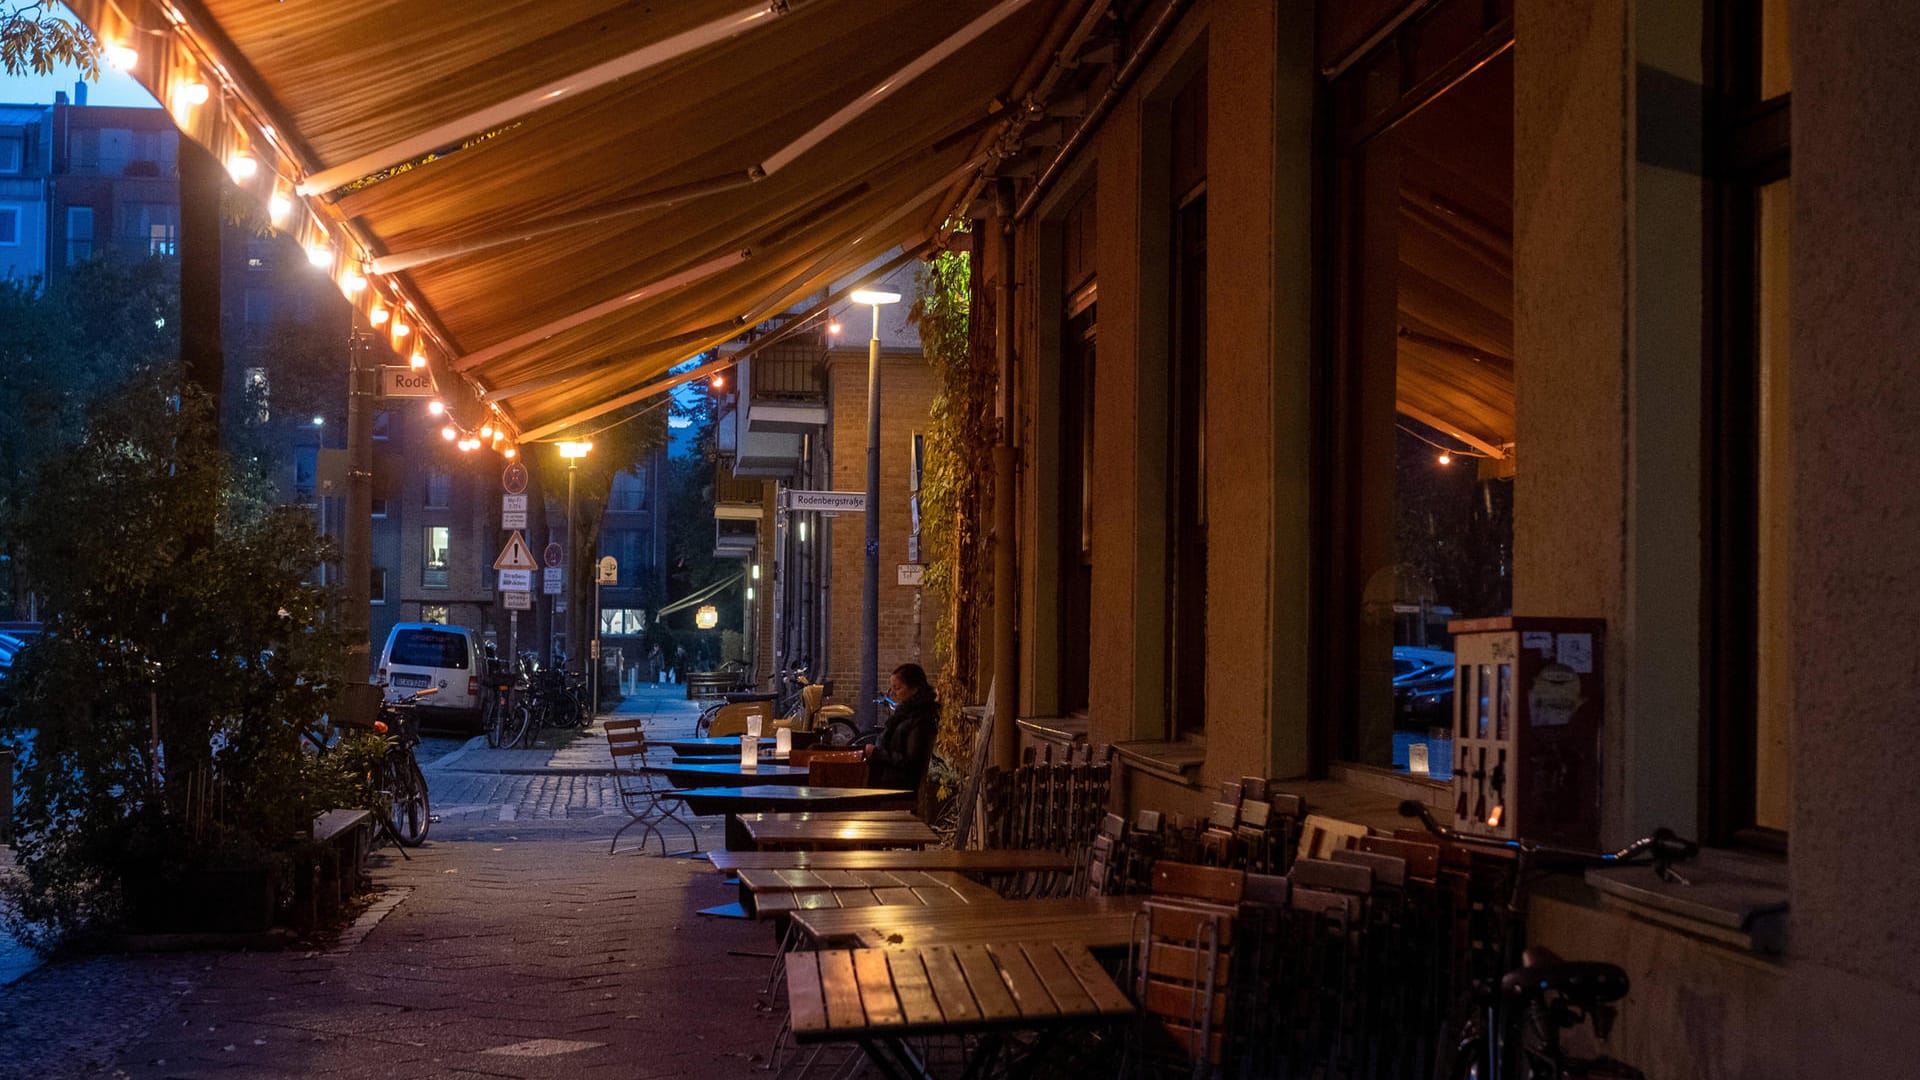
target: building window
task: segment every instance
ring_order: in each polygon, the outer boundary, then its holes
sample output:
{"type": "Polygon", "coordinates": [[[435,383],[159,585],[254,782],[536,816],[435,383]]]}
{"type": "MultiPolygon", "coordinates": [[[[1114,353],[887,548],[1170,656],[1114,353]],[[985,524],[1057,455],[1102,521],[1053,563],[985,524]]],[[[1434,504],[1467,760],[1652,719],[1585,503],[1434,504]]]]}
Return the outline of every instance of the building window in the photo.
{"type": "Polygon", "coordinates": [[[446,509],[449,504],[452,478],[449,470],[436,467],[427,472],[425,484],[425,509],[446,509]]]}
{"type": "Polygon", "coordinates": [[[20,208],[16,206],[0,206],[0,246],[17,246],[20,241],[20,208]]]}
{"type": "Polygon", "coordinates": [[[26,141],[24,133],[16,128],[0,132],[0,173],[9,174],[18,174],[24,171],[26,141]]]}
{"type": "Polygon", "coordinates": [[[427,526],[425,530],[423,556],[424,563],[423,586],[430,588],[445,588],[449,587],[450,565],[450,543],[451,529],[446,526],[427,526]]]}
{"type": "Polygon", "coordinates": [[[420,614],[420,622],[444,625],[449,624],[449,609],[447,605],[439,604],[422,604],[420,614]]]}
{"type": "Polygon", "coordinates": [[[638,512],[646,509],[647,479],[645,473],[624,470],[614,475],[608,498],[607,511],[612,512],[638,512]]]}
{"type": "Polygon", "coordinates": [[[388,516],[387,500],[383,498],[373,498],[371,501],[371,518],[382,519],[388,516]]]}
{"type": "Polygon", "coordinates": [[[243,393],[253,424],[267,424],[270,420],[270,408],[269,377],[267,369],[263,367],[248,367],[244,371],[243,393]]]}
{"type": "Polygon", "coordinates": [[[389,439],[392,425],[392,413],[387,409],[374,412],[372,426],[372,439],[379,441],[389,439]]]}
{"type": "MultiPolygon", "coordinates": [[[[1392,36],[1333,83],[1333,218],[1324,230],[1334,243],[1333,362],[1322,405],[1330,421],[1319,454],[1328,466],[1317,547],[1325,569],[1328,679],[1322,686],[1331,756],[1360,764],[1406,770],[1412,745],[1425,745],[1435,778],[1451,775],[1452,649],[1449,620],[1510,614],[1512,590],[1514,383],[1512,252],[1513,66],[1511,49],[1488,34],[1456,55],[1421,51],[1409,68],[1405,41],[1392,36]],[[1455,81],[1427,77],[1444,62],[1472,72],[1455,81]]],[[[1477,21],[1489,11],[1467,1],[1448,9],[1477,21]]]]}
{"type": "Polygon", "coordinates": [[[1095,193],[1091,187],[1082,194],[1063,220],[1062,255],[1066,303],[1061,318],[1059,389],[1057,540],[1059,570],[1056,594],[1060,680],[1057,705],[1061,715],[1084,711],[1089,702],[1091,653],[1094,470],[1094,438],[1097,307],[1095,193]]]}
{"type": "Polygon", "coordinates": [[[370,604],[384,604],[386,600],[386,572],[384,568],[373,566],[370,570],[370,604]]]}
{"type": "Polygon", "coordinates": [[[155,223],[149,226],[149,237],[148,254],[156,256],[177,256],[177,225],[162,223],[155,223]]]}
{"type": "Polygon", "coordinates": [[[1706,833],[1712,840],[1784,850],[1790,815],[1791,667],[1788,526],[1791,510],[1791,473],[1788,291],[1791,201],[1791,71],[1786,0],[1757,4],[1722,1],[1707,5],[1712,114],[1708,120],[1711,249],[1703,261],[1711,304],[1706,427],[1706,609],[1704,614],[1707,805],[1706,833]]]}
{"type": "Polygon", "coordinates": [[[1169,340],[1165,401],[1166,446],[1166,588],[1167,634],[1164,706],[1169,740],[1204,731],[1206,714],[1208,524],[1206,495],[1207,347],[1207,197],[1206,192],[1207,72],[1204,67],[1191,75],[1169,104],[1168,217],[1169,340]]]}
{"type": "Polygon", "coordinates": [[[643,633],[646,626],[646,612],[641,609],[624,609],[610,608],[601,610],[601,632],[603,636],[636,635],[643,633]]]}
{"type": "Polygon", "coordinates": [[[66,241],[68,266],[92,258],[94,246],[94,210],[90,207],[69,207],[67,211],[66,241]]]}
{"type": "Polygon", "coordinates": [[[131,203],[124,209],[123,224],[126,249],[144,255],[171,257],[177,255],[177,241],[179,222],[179,206],[173,203],[131,203]]]}

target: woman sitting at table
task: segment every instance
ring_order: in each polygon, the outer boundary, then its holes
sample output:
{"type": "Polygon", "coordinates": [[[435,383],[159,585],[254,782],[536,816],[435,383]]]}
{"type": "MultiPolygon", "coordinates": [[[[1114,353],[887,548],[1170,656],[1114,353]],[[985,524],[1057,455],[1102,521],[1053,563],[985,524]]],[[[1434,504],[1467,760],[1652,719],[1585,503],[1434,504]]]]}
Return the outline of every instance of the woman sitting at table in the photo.
{"type": "Polygon", "coordinates": [[[874,744],[867,748],[869,760],[869,784],[878,788],[917,790],[926,773],[934,745],[941,710],[937,696],[920,664],[906,663],[893,670],[887,697],[895,707],[874,744]]]}

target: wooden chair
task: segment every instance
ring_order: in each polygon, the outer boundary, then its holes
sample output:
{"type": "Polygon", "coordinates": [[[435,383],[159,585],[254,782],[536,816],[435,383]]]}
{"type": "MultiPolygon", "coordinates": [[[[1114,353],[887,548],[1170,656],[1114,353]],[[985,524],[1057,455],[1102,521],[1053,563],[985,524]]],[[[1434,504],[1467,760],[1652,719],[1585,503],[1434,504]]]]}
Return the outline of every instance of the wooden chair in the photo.
{"type": "Polygon", "coordinates": [[[795,748],[789,751],[788,764],[797,767],[808,767],[815,760],[840,762],[865,761],[864,757],[859,751],[837,750],[809,748],[795,748]]]}
{"type": "Polygon", "coordinates": [[[614,768],[614,786],[621,805],[631,819],[613,834],[608,853],[616,852],[619,836],[636,825],[643,828],[641,851],[645,850],[647,837],[659,838],[663,856],[669,850],[661,826],[668,822],[678,824],[688,832],[695,852],[699,851],[698,835],[691,823],[679,816],[679,808],[668,784],[660,775],[644,770],[648,748],[643,729],[638,721],[610,720],[606,722],[608,745],[614,768]]]}
{"type": "Polygon", "coordinates": [[[1223,1064],[1235,921],[1248,876],[1240,870],[1161,861],[1152,868],[1153,896],[1143,904],[1135,942],[1135,992],[1143,1027],[1140,1049],[1144,1057],[1176,1060],[1195,1075],[1213,1075],[1223,1064]]]}

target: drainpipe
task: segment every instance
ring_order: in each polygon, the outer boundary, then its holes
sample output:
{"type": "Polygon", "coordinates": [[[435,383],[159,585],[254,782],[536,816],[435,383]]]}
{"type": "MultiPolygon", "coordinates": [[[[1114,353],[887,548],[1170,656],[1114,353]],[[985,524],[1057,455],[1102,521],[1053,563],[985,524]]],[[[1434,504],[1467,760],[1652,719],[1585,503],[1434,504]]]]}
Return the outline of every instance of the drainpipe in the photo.
{"type": "Polygon", "coordinates": [[[995,292],[995,352],[997,372],[996,404],[997,438],[993,451],[994,591],[994,712],[992,738],[992,763],[1008,770],[1017,764],[1019,739],[1015,718],[1018,712],[1016,585],[1014,552],[1015,520],[1015,455],[1012,443],[1012,390],[1013,279],[1015,271],[1012,181],[1004,178],[997,180],[994,195],[995,215],[1000,227],[999,263],[995,292]]]}

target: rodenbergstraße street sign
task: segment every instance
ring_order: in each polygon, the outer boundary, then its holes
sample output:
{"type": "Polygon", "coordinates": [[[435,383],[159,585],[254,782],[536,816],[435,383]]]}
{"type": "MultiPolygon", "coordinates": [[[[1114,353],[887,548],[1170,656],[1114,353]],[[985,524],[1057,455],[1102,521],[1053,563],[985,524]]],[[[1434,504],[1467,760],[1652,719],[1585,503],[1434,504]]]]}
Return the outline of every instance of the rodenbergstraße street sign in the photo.
{"type": "Polygon", "coordinates": [[[787,511],[812,511],[836,513],[866,512],[866,492],[818,491],[790,489],[785,492],[787,511]]]}
{"type": "Polygon", "coordinates": [[[426,368],[416,369],[402,365],[382,365],[381,370],[381,395],[390,398],[433,398],[436,392],[431,374],[426,368]]]}

